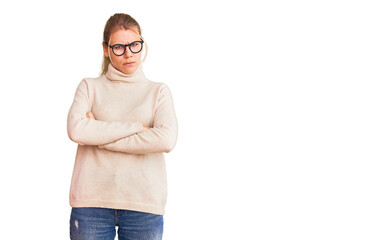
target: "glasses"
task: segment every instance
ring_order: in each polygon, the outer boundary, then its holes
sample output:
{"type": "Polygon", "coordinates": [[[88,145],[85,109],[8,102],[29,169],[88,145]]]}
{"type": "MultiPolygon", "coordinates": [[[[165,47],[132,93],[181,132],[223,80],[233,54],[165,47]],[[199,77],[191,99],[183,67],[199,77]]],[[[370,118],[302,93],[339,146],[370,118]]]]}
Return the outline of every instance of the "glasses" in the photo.
{"type": "Polygon", "coordinates": [[[125,53],[126,49],[126,47],[129,47],[129,50],[133,53],[138,53],[142,50],[144,41],[142,40],[140,41],[135,41],[131,43],[126,45],[121,44],[109,45],[106,41],[105,44],[106,44],[112,49],[113,53],[117,56],[121,56],[125,53]]]}

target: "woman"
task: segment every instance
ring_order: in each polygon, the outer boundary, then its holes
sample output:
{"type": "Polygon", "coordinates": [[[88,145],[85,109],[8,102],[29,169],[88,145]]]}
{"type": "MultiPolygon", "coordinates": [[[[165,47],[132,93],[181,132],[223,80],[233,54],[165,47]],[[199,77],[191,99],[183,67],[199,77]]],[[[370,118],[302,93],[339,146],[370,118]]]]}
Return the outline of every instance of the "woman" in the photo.
{"type": "Polygon", "coordinates": [[[69,112],[67,125],[69,138],[78,144],[70,191],[70,204],[72,208],[70,223],[70,239],[114,239],[116,234],[114,226],[118,226],[118,239],[147,240],[162,239],[164,210],[167,193],[164,152],[169,152],[174,148],[177,138],[177,122],[171,93],[166,84],[147,80],[142,70],[141,59],[144,42],[139,24],[128,14],[115,14],[108,19],[103,34],[103,47],[104,57],[101,76],[97,78],[85,78],[79,84],[69,112]]]}

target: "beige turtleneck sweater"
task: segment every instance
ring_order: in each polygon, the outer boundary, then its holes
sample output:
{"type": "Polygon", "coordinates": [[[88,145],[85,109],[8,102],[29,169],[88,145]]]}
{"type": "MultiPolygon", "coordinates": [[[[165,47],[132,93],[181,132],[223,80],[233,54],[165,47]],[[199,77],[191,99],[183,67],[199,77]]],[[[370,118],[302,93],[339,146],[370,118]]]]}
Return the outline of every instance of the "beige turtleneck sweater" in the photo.
{"type": "Polygon", "coordinates": [[[145,78],[141,64],[135,73],[129,75],[121,73],[110,64],[106,74],[97,78],[86,78],[81,81],[76,91],[74,99],[68,114],[67,128],[69,138],[78,144],[70,191],[70,206],[75,207],[97,207],[132,210],[163,215],[167,196],[166,170],[165,165],[164,152],[169,152],[174,148],[177,138],[177,122],[171,92],[166,84],[151,81],[145,78]],[[90,111],[94,114],[95,120],[86,117],[86,113],[90,111]],[[147,126],[151,128],[145,131],[142,127],[147,126]]]}

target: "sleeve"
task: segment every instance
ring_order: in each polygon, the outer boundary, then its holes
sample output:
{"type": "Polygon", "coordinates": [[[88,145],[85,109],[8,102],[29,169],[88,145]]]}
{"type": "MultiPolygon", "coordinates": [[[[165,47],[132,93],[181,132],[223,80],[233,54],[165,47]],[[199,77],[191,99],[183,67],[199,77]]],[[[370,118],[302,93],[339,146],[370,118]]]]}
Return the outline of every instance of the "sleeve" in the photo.
{"type": "Polygon", "coordinates": [[[97,146],[100,148],[104,148],[108,150],[136,154],[141,154],[169,152],[173,149],[176,144],[177,138],[177,121],[171,93],[166,84],[162,84],[159,93],[155,110],[153,128],[110,143],[97,146]]]}
{"type": "Polygon", "coordinates": [[[143,129],[143,125],[140,121],[130,122],[108,122],[91,119],[86,117],[87,112],[91,111],[92,106],[92,102],[89,97],[88,83],[84,78],[78,86],[75,94],[74,99],[69,111],[67,121],[67,130],[69,138],[73,141],[81,145],[97,145],[109,143],[142,131],[143,129]]]}

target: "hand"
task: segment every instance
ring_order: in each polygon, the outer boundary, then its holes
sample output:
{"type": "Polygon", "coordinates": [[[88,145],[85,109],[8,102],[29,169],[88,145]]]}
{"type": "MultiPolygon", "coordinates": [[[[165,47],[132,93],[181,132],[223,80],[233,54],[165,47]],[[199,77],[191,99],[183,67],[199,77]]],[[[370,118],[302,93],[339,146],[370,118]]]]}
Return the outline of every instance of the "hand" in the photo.
{"type": "Polygon", "coordinates": [[[143,127],[143,131],[145,131],[151,128],[148,128],[150,127],[145,126],[143,127]]]}
{"type": "Polygon", "coordinates": [[[86,117],[91,119],[96,120],[92,112],[90,111],[86,113],[86,117]]]}

